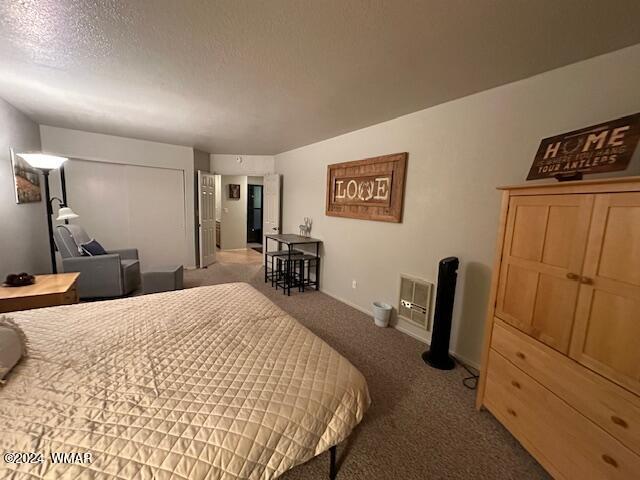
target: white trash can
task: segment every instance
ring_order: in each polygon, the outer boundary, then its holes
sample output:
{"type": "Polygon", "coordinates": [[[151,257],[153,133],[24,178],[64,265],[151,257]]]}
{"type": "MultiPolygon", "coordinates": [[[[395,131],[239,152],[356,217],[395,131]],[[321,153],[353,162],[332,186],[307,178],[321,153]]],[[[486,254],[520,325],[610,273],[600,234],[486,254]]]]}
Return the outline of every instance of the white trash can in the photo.
{"type": "Polygon", "coordinates": [[[391,315],[392,306],[388,304],[381,302],[373,302],[373,307],[374,321],[376,326],[381,327],[387,327],[389,323],[390,313],[391,315]]]}

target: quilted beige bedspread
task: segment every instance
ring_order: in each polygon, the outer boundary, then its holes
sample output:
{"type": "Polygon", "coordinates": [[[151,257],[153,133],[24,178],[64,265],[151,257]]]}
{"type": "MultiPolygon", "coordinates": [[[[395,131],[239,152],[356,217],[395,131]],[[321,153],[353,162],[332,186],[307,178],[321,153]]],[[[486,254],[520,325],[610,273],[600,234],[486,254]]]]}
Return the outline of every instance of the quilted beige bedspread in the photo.
{"type": "Polygon", "coordinates": [[[248,284],[235,283],[118,300],[42,309],[9,314],[23,329],[29,341],[29,357],[21,361],[0,389],[0,452],[31,452],[43,454],[43,463],[15,464],[0,461],[0,478],[30,479],[34,478],[209,479],[272,479],[345,439],[362,418],[370,402],[365,378],[343,357],[248,284]],[[76,456],[77,463],[53,463],[51,453],[90,453],[91,457],[76,456]]]}

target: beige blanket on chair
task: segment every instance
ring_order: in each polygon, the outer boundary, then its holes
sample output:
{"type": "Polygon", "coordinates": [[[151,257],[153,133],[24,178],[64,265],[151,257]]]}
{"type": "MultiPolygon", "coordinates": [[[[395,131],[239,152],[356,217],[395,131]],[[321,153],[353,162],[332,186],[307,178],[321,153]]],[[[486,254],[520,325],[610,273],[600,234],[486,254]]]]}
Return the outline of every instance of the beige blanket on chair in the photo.
{"type": "Polygon", "coordinates": [[[0,389],[0,451],[5,452],[33,452],[42,454],[43,464],[13,464],[0,461],[0,478],[34,479],[85,478],[272,479],[345,439],[362,418],[370,402],[365,378],[343,357],[248,284],[235,283],[125,299],[19,312],[9,315],[23,328],[29,343],[29,356],[16,366],[0,389]],[[51,452],[91,453],[91,457],[77,457],[78,463],[66,464],[52,462],[51,452]]]}

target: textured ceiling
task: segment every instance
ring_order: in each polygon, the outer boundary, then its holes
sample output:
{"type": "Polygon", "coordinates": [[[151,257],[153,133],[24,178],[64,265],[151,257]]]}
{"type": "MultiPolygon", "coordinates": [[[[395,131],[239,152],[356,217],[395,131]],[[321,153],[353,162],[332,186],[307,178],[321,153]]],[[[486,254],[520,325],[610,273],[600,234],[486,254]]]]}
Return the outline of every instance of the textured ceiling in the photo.
{"type": "Polygon", "coordinates": [[[226,0],[222,1],[154,0],[3,0],[0,5],[0,95],[40,123],[192,146],[216,153],[274,154],[580,60],[640,42],[640,0],[226,0]]]}

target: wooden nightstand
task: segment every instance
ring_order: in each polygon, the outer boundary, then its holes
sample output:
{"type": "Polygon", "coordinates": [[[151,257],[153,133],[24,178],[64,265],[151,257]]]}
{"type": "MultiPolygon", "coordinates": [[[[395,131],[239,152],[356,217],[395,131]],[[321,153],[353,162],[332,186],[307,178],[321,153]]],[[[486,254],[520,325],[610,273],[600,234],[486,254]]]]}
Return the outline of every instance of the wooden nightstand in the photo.
{"type": "Polygon", "coordinates": [[[0,287],[0,313],[71,304],[78,303],[79,300],[77,292],[76,283],[80,273],[64,273],[60,274],[37,275],[35,284],[22,287],[8,287],[4,286],[0,287]]]}

